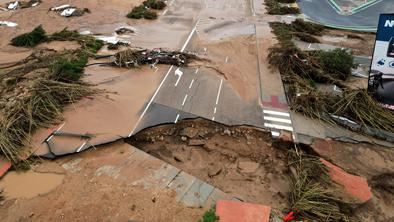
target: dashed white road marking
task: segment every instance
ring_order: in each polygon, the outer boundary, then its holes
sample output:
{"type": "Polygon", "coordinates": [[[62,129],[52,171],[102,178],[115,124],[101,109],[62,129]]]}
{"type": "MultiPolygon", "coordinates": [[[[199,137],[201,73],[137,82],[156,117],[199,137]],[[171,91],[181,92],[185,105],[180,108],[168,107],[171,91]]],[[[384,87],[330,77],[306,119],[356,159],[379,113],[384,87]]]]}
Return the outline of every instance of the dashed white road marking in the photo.
{"type": "Polygon", "coordinates": [[[215,119],[214,115],[212,118],[212,121],[216,120],[215,119]]]}
{"type": "Polygon", "coordinates": [[[188,94],[186,94],[184,98],[182,103],[182,107],[183,107],[185,103],[188,96],[188,94]]]}
{"type": "Polygon", "coordinates": [[[192,79],[192,80],[189,86],[189,88],[190,90],[193,84],[195,79],[192,79]]]}
{"type": "Polygon", "coordinates": [[[283,116],[290,117],[290,114],[285,112],[281,112],[277,111],[269,110],[264,109],[263,112],[263,113],[268,114],[283,116]]]}
{"type": "Polygon", "coordinates": [[[168,9],[165,9],[162,14],[163,15],[165,15],[167,13],[168,9]]]}
{"type": "Polygon", "coordinates": [[[216,102],[216,106],[218,103],[221,91],[223,81],[223,77],[220,82],[220,83],[217,95],[216,102]]]}
{"type": "Polygon", "coordinates": [[[228,63],[228,58],[230,57],[226,56],[225,63],[228,63]]]}
{"type": "Polygon", "coordinates": [[[269,128],[280,129],[281,129],[293,132],[293,127],[280,125],[276,124],[266,123],[264,123],[264,126],[269,128]]]}
{"type": "Polygon", "coordinates": [[[76,152],[79,153],[83,147],[87,144],[88,141],[85,141],[77,150],[76,152]]]}
{"type": "Polygon", "coordinates": [[[217,107],[215,107],[214,109],[214,113],[215,115],[217,111],[217,107]]]}
{"type": "Polygon", "coordinates": [[[264,116],[264,119],[267,120],[275,122],[278,122],[291,124],[291,120],[289,119],[285,119],[274,117],[268,116],[264,116]]]}
{"type": "Polygon", "coordinates": [[[178,123],[177,122],[180,116],[180,114],[177,114],[176,118],[174,122],[174,123],[178,123]]]}
{"type": "Polygon", "coordinates": [[[197,68],[195,72],[195,74],[197,74],[199,70],[199,68],[197,68]]]}
{"type": "Polygon", "coordinates": [[[308,48],[309,50],[310,48],[312,44],[313,43],[309,43],[308,48]]]}

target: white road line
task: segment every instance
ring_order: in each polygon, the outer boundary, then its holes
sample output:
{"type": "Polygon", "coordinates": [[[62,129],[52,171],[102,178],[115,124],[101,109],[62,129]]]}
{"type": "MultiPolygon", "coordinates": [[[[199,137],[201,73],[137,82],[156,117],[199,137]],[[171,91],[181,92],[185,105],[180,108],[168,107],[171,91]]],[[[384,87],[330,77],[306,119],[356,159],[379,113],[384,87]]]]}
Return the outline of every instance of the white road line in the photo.
{"type": "Polygon", "coordinates": [[[182,107],[183,107],[185,103],[188,96],[188,94],[186,94],[182,103],[182,107]]]}
{"type": "Polygon", "coordinates": [[[177,68],[174,74],[177,76],[178,76],[178,78],[175,84],[175,86],[177,86],[183,74],[183,72],[178,68],[177,68]]]}
{"type": "Polygon", "coordinates": [[[193,78],[189,86],[189,88],[190,90],[194,82],[194,80],[193,78]]]}
{"type": "Polygon", "coordinates": [[[167,78],[169,74],[173,68],[173,66],[171,66],[168,71],[167,73],[161,82],[159,86],[156,90],[154,94],[145,108],[143,112],[139,118],[136,124],[133,129],[128,136],[129,138],[133,133],[135,129],[136,129],[143,117],[153,101],[156,96],[158,92],[162,86],[164,82],[167,78]]]}
{"type": "Polygon", "coordinates": [[[165,9],[162,14],[163,15],[165,15],[167,13],[168,9],[165,9]]]}
{"type": "Polygon", "coordinates": [[[79,153],[84,146],[85,146],[88,141],[86,141],[77,149],[77,153],[79,153]]]}
{"type": "Polygon", "coordinates": [[[308,48],[309,50],[310,48],[312,44],[313,43],[309,43],[308,48]]]}
{"type": "Polygon", "coordinates": [[[212,118],[212,121],[216,120],[215,119],[214,115],[212,118]]]}
{"type": "Polygon", "coordinates": [[[215,115],[217,111],[217,107],[215,107],[214,109],[214,113],[215,115]]]}
{"type": "Polygon", "coordinates": [[[264,123],[264,126],[269,128],[280,129],[281,129],[293,132],[293,128],[289,126],[278,125],[276,124],[264,123]]]}
{"type": "Polygon", "coordinates": [[[181,50],[179,51],[182,52],[185,50],[185,49],[187,45],[192,37],[194,32],[195,32],[196,28],[196,26],[194,26],[194,27],[190,33],[188,37],[181,50]]]}
{"type": "Polygon", "coordinates": [[[221,79],[220,84],[218,91],[217,97],[216,100],[216,106],[218,103],[221,91],[223,80],[224,79],[221,79]]]}
{"type": "Polygon", "coordinates": [[[53,133],[54,133],[61,130],[64,126],[66,123],[65,121],[63,124],[54,131],[52,132],[50,137],[46,140],[46,142],[50,141],[54,136],[53,133]]]}
{"type": "Polygon", "coordinates": [[[197,68],[195,72],[195,74],[197,74],[199,70],[199,68],[197,68]]]}
{"type": "Polygon", "coordinates": [[[267,120],[277,122],[286,123],[291,124],[291,120],[289,119],[275,118],[277,117],[264,116],[264,120],[267,120]]]}
{"type": "Polygon", "coordinates": [[[180,116],[180,114],[177,114],[176,118],[174,122],[174,123],[178,123],[177,122],[180,116]]]}
{"type": "Polygon", "coordinates": [[[285,112],[281,112],[270,110],[263,110],[263,113],[275,115],[290,117],[290,114],[285,112]]]}
{"type": "Polygon", "coordinates": [[[228,61],[228,56],[226,56],[225,63],[229,62],[228,61]]]}

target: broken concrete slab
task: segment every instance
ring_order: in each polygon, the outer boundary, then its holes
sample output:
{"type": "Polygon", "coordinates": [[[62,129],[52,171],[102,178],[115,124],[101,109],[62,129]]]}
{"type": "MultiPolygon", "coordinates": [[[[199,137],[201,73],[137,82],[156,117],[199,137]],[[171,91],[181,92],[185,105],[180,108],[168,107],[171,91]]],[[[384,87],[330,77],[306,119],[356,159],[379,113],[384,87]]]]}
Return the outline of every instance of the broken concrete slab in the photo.
{"type": "Polygon", "coordinates": [[[193,138],[198,134],[198,130],[191,127],[186,127],[182,129],[179,133],[180,136],[185,136],[189,138],[193,138]]]}
{"type": "Polygon", "coordinates": [[[190,139],[188,143],[189,146],[203,146],[205,144],[205,140],[201,139],[190,139]]]}
{"type": "Polygon", "coordinates": [[[262,205],[249,203],[229,201],[223,200],[218,200],[216,206],[216,215],[219,216],[219,222],[241,222],[239,221],[246,222],[269,222],[271,207],[269,206],[262,205]]]}
{"type": "Polygon", "coordinates": [[[344,191],[343,195],[338,193],[338,194],[344,201],[355,204],[362,204],[370,200],[373,196],[367,181],[366,179],[360,176],[353,175],[346,172],[339,167],[323,159],[319,159],[328,169],[328,173],[331,179],[336,183],[342,186],[344,191]]]}

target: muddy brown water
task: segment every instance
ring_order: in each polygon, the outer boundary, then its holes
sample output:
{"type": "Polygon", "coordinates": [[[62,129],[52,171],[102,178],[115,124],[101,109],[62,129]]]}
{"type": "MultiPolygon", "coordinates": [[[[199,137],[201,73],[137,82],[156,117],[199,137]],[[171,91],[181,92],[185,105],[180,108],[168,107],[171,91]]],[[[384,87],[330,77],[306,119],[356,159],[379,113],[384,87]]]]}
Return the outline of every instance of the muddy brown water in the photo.
{"type": "Polygon", "coordinates": [[[0,188],[4,189],[5,195],[7,199],[22,198],[31,198],[48,193],[55,189],[58,186],[63,183],[64,175],[60,174],[50,173],[37,173],[32,171],[22,172],[17,172],[13,171],[5,175],[0,182],[0,188]]]}

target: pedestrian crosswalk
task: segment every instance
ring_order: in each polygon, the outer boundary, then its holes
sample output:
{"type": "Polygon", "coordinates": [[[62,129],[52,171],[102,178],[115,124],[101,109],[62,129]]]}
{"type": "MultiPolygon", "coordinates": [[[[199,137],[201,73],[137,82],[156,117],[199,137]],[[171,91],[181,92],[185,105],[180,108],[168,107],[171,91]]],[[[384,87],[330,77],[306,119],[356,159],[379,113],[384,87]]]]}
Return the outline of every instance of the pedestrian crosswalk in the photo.
{"type": "Polygon", "coordinates": [[[292,122],[290,116],[291,115],[287,112],[272,110],[267,109],[263,109],[264,125],[266,127],[271,129],[271,132],[273,136],[279,136],[280,134],[280,130],[284,130],[288,131],[293,132],[292,122]]]}

